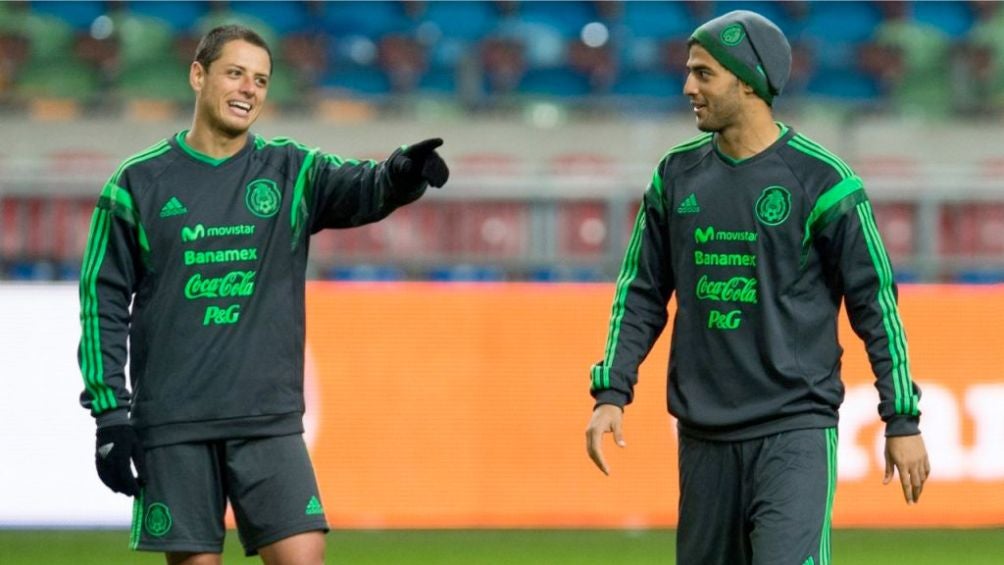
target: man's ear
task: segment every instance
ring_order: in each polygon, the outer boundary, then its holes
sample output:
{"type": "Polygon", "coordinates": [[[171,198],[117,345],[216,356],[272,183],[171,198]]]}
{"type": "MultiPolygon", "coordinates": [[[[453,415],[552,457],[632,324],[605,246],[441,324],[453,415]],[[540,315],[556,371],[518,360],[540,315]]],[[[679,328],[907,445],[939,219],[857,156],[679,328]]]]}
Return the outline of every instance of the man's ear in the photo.
{"type": "Polygon", "coordinates": [[[190,67],[189,79],[190,85],[195,92],[198,93],[202,90],[206,76],[205,70],[199,62],[193,61],[190,67]]]}

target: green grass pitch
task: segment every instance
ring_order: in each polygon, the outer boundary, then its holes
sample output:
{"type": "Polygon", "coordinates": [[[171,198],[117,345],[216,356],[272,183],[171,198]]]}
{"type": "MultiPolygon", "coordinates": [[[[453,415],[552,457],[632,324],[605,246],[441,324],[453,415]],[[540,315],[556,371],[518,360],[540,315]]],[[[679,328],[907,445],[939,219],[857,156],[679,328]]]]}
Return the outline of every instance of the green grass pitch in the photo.
{"type": "MultiPolygon", "coordinates": [[[[505,565],[517,563],[523,565],[674,564],[674,532],[669,530],[622,531],[614,530],[432,530],[428,531],[334,531],[328,537],[327,563],[353,565],[505,565]]],[[[863,565],[908,563],[912,565],[1001,565],[1004,561],[1004,529],[975,530],[835,530],[833,536],[833,562],[842,565],[863,565]]],[[[117,530],[0,530],[0,565],[151,565],[164,563],[161,555],[127,550],[128,532],[117,530]]],[[[258,558],[245,558],[234,533],[229,531],[224,556],[224,563],[259,563],[258,558]]]]}

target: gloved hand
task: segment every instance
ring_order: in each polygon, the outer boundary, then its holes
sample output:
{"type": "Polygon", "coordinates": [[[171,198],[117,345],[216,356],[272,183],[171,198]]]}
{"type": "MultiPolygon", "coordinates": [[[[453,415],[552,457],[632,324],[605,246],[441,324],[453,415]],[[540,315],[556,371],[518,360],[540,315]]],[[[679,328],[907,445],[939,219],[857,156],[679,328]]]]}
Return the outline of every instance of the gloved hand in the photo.
{"type": "Polygon", "coordinates": [[[131,496],[137,496],[145,478],[144,452],[137,436],[131,425],[115,425],[98,429],[96,435],[96,465],[98,474],[103,483],[115,492],[119,492],[131,496]],[[137,477],[133,475],[131,463],[135,463],[137,477]]]}
{"type": "Polygon", "coordinates": [[[415,183],[421,180],[427,181],[431,186],[438,188],[444,186],[449,177],[449,170],[445,162],[435,149],[443,144],[443,140],[439,138],[428,139],[407,147],[394,157],[391,163],[391,173],[394,177],[401,178],[410,183],[415,183]]]}

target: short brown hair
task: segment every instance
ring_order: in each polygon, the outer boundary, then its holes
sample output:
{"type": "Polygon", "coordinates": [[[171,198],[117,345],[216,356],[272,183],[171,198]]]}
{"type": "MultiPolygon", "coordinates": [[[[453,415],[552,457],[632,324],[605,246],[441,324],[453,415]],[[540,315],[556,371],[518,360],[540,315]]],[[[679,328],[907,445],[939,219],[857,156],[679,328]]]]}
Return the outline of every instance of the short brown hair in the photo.
{"type": "Polygon", "coordinates": [[[194,60],[202,65],[207,71],[211,63],[219,58],[225,44],[235,40],[242,40],[264,49],[268,53],[271,73],[272,63],[272,56],[270,48],[264,39],[255,31],[246,27],[234,24],[215,27],[209,31],[200,41],[197,47],[194,60]]]}

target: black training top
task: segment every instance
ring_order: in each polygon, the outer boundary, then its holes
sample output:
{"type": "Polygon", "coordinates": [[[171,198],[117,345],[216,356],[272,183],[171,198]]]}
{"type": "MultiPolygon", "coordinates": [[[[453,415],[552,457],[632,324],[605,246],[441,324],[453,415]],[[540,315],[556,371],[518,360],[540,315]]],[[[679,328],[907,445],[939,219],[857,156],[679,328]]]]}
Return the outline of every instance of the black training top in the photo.
{"type": "Polygon", "coordinates": [[[305,324],[305,283],[309,235],[325,228],[353,227],[375,221],[421,196],[427,185],[394,186],[386,163],[345,159],[280,138],[268,140],[250,133],[245,147],[230,158],[214,160],[189,148],[181,132],[124,161],[104,187],[96,207],[83,263],[80,286],[82,336],[78,358],[86,387],[80,401],[104,426],[132,421],[146,447],[185,441],[294,433],[302,431],[305,324]],[[130,387],[126,388],[127,337],[130,387]]]}
{"type": "Polygon", "coordinates": [[[861,179],[838,157],[781,123],[781,135],[768,149],[746,160],[735,161],[717,151],[712,134],[704,134],[669,151],[659,164],[642,202],[617,284],[604,359],[591,369],[592,393],[598,404],[624,405],[631,402],[638,368],[666,324],[668,299],[675,293],[677,301],[668,371],[667,403],[682,432],[707,439],[742,440],[793,429],[835,426],[844,391],[840,376],[841,349],[837,337],[838,310],[844,300],[853,328],[865,343],[880,395],[879,412],[889,435],[918,434],[920,391],[910,377],[906,340],[898,312],[896,285],[861,179]]]}

